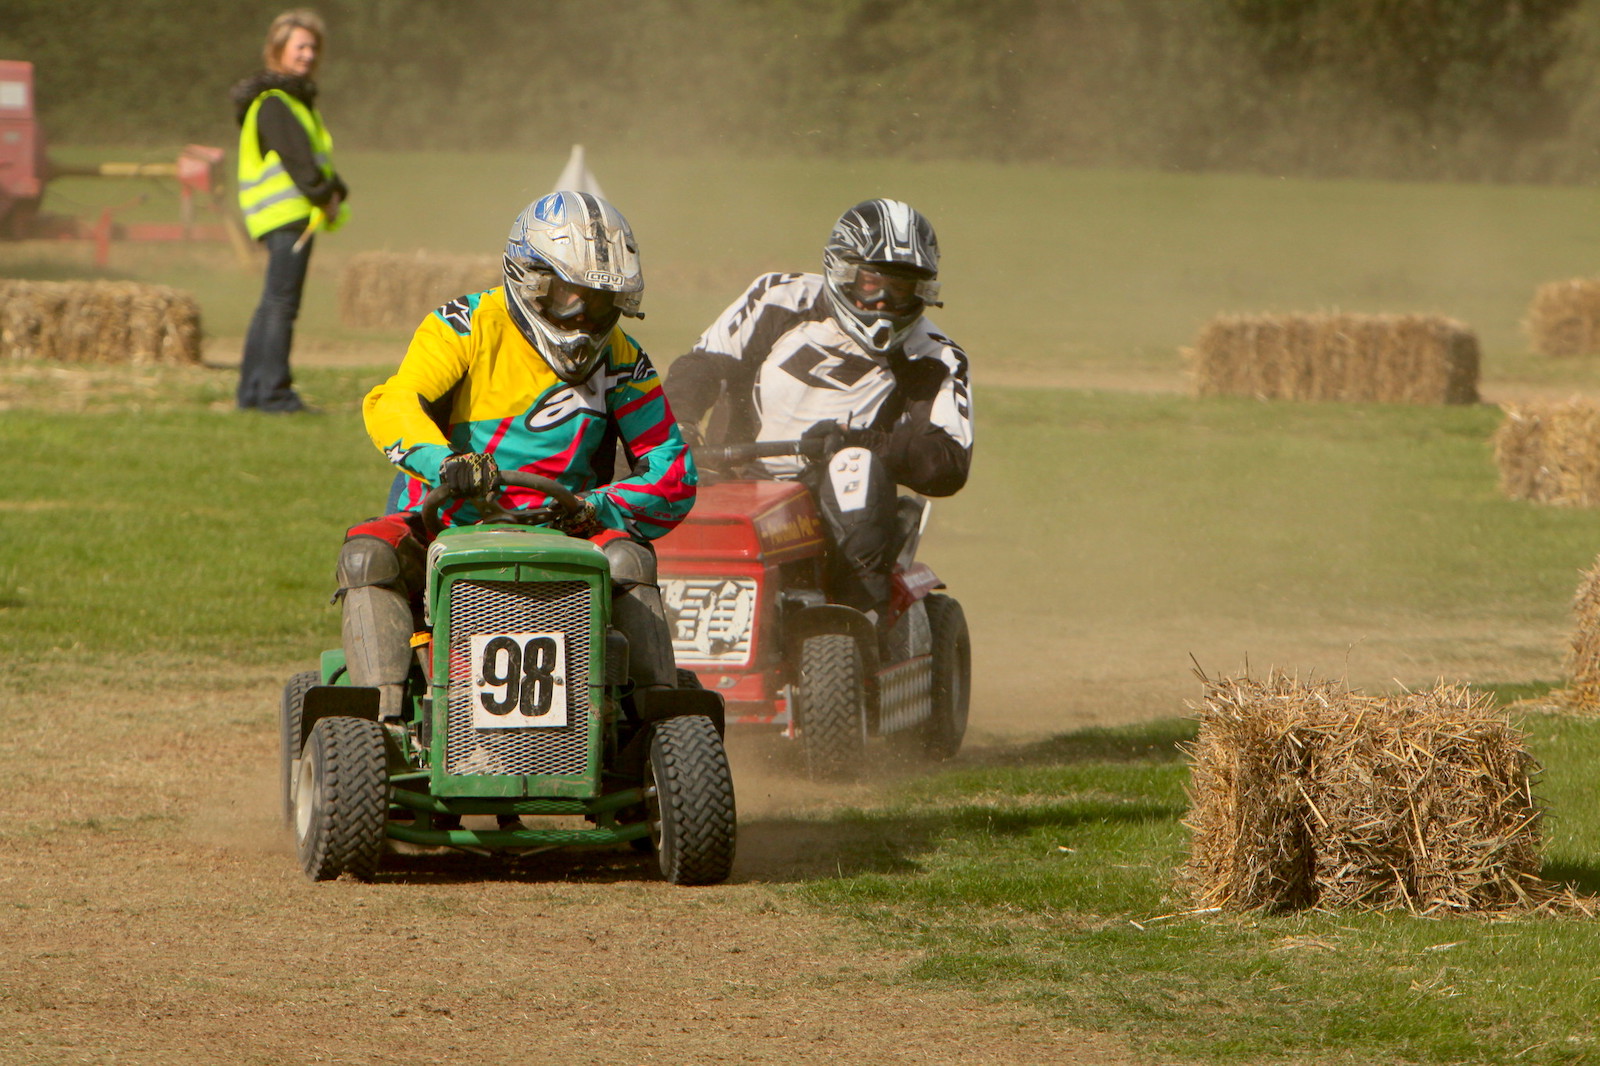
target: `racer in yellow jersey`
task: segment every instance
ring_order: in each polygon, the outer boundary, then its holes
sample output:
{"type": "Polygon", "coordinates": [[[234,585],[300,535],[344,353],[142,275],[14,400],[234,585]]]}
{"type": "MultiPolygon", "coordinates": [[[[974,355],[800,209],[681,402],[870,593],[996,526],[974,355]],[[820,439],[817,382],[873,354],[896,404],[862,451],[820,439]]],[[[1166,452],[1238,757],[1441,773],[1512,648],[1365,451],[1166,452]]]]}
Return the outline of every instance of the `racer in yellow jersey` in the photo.
{"type": "Polygon", "coordinates": [[[339,560],[345,648],[351,683],[380,689],[380,715],[398,716],[421,592],[427,534],[420,521],[420,504],[430,487],[443,484],[455,499],[439,513],[446,524],[474,521],[485,498],[511,509],[541,505],[546,498],[536,491],[496,486],[501,469],[550,477],[578,495],[584,506],[562,528],[602,545],[612,565],[615,623],[629,641],[632,680],[639,686],[676,685],[676,670],[650,542],[678,524],[693,505],[696,470],[649,358],[619,326],[622,316],[638,317],[644,282],[631,229],[613,205],[591,194],[561,190],[530,204],[512,225],[504,258],[505,285],[458,298],[430,313],[417,330],[397,373],[369,393],[364,402],[365,426],[373,442],[406,477],[395,512],[349,529],[339,560]],[[613,469],[619,456],[628,469],[613,469]]]}

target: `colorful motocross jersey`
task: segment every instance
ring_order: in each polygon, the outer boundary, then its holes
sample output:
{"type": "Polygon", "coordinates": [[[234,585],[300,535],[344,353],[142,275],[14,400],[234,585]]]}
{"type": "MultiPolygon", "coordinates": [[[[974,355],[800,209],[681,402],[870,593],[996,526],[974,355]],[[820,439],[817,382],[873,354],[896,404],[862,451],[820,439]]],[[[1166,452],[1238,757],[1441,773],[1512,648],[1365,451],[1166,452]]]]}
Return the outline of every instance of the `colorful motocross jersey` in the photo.
{"type": "MultiPolygon", "coordinates": [[[[839,327],[829,310],[822,277],[815,274],[764,274],[705,331],[692,351],[679,358],[670,369],[669,387],[680,418],[695,424],[715,406],[709,438],[721,442],[794,440],[814,425],[833,422],[850,429],[877,431],[873,446],[897,482],[927,495],[950,495],[965,484],[974,445],[967,355],[923,316],[911,328],[900,349],[885,357],[869,354],[839,327]]],[[[801,461],[783,458],[765,461],[768,472],[777,478],[797,475],[801,461]]]]}
{"type": "MultiPolygon", "coordinates": [[[[596,372],[580,386],[563,382],[516,328],[507,311],[501,287],[459,298],[431,312],[418,328],[396,374],[365,397],[364,416],[369,436],[393,464],[410,476],[398,500],[403,510],[417,511],[430,486],[437,483],[441,463],[454,453],[478,452],[492,455],[502,470],[518,470],[551,478],[575,492],[588,492],[604,525],[652,540],[676,526],[692,507],[698,475],[649,358],[619,327],[613,331],[596,372]],[[631,476],[612,480],[619,444],[631,476]]],[[[498,500],[506,507],[538,506],[544,495],[511,487],[498,500]]],[[[447,523],[472,521],[477,512],[467,501],[455,501],[440,512],[447,523]]]]}

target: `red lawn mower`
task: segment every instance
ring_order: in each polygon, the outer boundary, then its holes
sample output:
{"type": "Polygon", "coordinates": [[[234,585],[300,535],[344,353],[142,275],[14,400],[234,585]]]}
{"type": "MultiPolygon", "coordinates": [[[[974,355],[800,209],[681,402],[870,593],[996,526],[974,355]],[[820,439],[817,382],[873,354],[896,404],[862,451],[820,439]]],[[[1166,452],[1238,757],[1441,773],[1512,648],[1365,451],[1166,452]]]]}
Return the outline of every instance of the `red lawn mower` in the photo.
{"type": "Polygon", "coordinates": [[[703,479],[694,509],[681,526],[657,542],[661,585],[679,666],[694,671],[705,688],[724,696],[729,727],[772,730],[798,742],[812,777],[839,778],[859,775],[872,738],[887,737],[933,760],[951,758],[960,748],[967,724],[970,688],[970,640],[962,609],[930,567],[914,559],[930,508],[921,497],[900,496],[897,514],[899,546],[892,576],[892,598],[887,617],[876,623],[860,610],[830,601],[825,589],[825,543],[817,505],[803,484],[760,476],[753,460],[786,455],[822,461],[823,442],[809,440],[695,448],[703,479]]]}

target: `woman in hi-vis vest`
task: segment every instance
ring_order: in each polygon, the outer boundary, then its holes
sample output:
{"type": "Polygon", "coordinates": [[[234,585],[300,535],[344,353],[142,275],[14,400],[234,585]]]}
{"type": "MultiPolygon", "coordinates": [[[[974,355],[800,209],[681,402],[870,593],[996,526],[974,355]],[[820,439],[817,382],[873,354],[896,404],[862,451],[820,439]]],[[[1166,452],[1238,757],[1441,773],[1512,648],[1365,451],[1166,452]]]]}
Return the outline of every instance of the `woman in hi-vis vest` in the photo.
{"type": "Polygon", "coordinates": [[[278,16],[270,27],[264,48],[266,68],[237,84],[230,93],[241,128],[238,158],[239,201],[249,235],[266,247],[269,256],[262,295],[245,338],[237,397],[237,407],[272,413],[310,412],[293,388],[288,357],[315,232],[337,229],[344,219],[347,188],[331,164],[332,139],[315,107],[317,88],[313,80],[323,48],[325,28],[318,14],[299,8],[278,16]]]}

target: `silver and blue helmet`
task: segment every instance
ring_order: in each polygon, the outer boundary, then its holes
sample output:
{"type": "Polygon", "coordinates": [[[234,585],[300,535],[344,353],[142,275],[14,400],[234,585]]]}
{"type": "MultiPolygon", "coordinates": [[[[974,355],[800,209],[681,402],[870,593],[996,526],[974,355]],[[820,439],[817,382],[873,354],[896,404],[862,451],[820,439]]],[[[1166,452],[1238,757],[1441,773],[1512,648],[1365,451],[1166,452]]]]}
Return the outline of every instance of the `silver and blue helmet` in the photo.
{"type": "Polygon", "coordinates": [[[929,220],[905,202],[877,198],[857,204],[844,213],[833,228],[824,251],[825,290],[834,319],[844,331],[870,353],[885,355],[897,349],[928,305],[940,306],[938,281],[939,253],[937,238],[929,220]]]}
{"type": "Polygon", "coordinates": [[[505,289],[507,308],[521,333],[544,357],[563,380],[576,384],[586,380],[593,372],[621,315],[641,317],[640,306],[644,285],[636,243],[626,219],[608,201],[589,193],[561,190],[542,197],[520,212],[510,229],[504,259],[505,289]]]}

